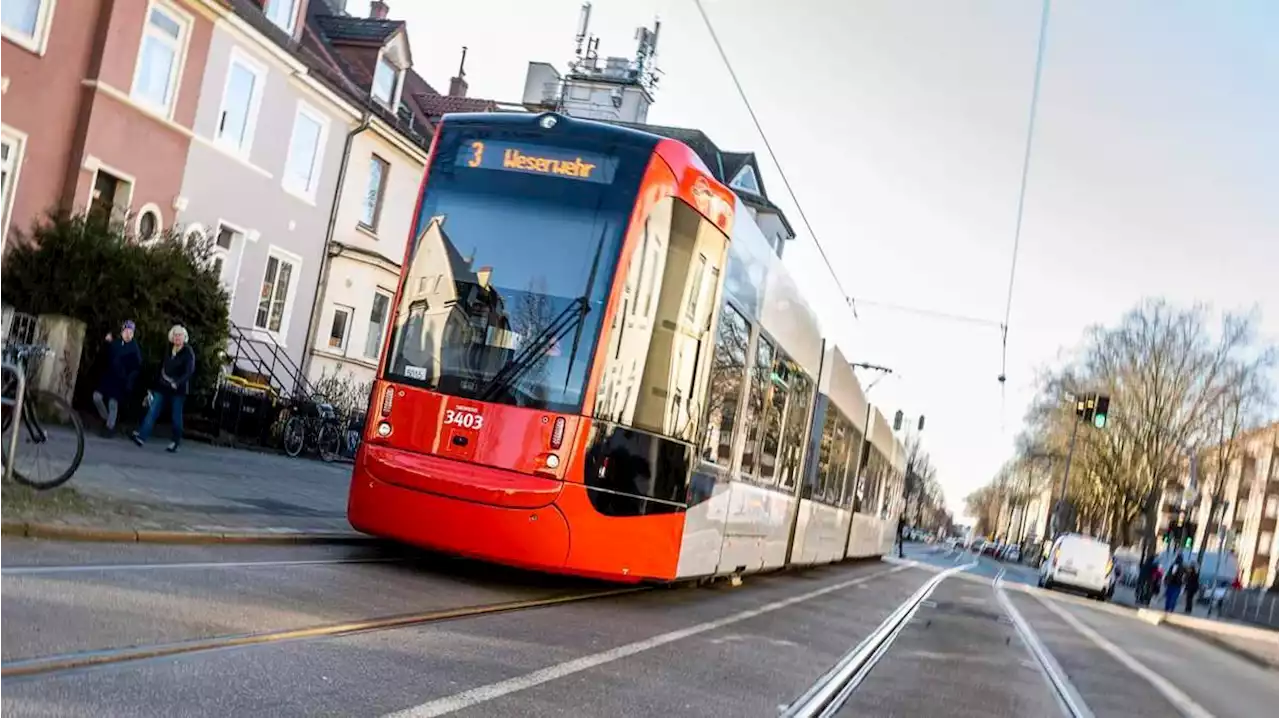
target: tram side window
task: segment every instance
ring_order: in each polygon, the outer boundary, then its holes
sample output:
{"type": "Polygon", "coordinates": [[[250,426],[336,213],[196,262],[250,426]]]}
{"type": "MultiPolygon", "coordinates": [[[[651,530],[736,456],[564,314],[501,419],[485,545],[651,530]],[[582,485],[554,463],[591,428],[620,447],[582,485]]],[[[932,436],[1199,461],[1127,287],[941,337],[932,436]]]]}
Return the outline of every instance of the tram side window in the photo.
{"type": "Polygon", "coordinates": [[[847,508],[854,506],[856,499],[855,495],[858,490],[858,473],[857,468],[862,442],[862,433],[851,423],[848,429],[850,438],[849,453],[845,475],[845,491],[841,505],[847,508]]]}
{"type": "Polygon", "coordinates": [[[654,334],[653,330],[657,320],[652,288],[660,281],[666,267],[667,248],[670,241],[674,203],[673,198],[665,198],[654,204],[640,229],[642,236],[628,268],[620,310],[614,315],[607,343],[602,342],[601,346],[606,347],[608,362],[597,391],[595,417],[633,427],[643,368],[654,334]]]}
{"type": "Polygon", "coordinates": [[[771,482],[773,475],[766,476],[762,466],[761,455],[762,449],[762,425],[766,419],[766,408],[770,399],[772,388],[770,378],[773,362],[774,347],[765,337],[761,336],[757,340],[755,356],[750,372],[750,383],[748,399],[743,419],[746,435],[741,463],[741,475],[745,477],[756,476],[758,467],[760,480],[771,482]]]}
{"type": "Polygon", "coordinates": [[[788,361],[791,365],[789,371],[789,388],[782,434],[782,446],[780,452],[780,485],[788,490],[793,489],[802,471],[807,429],[809,421],[809,410],[813,393],[813,383],[798,365],[788,361]]]}
{"type": "Polygon", "coordinates": [[[700,455],[703,461],[728,469],[732,462],[733,437],[740,399],[745,379],[748,342],[750,328],[746,319],[727,302],[721,309],[710,371],[706,415],[700,442],[700,455]]]}
{"type": "Polygon", "coordinates": [[[833,404],[827,403],[819,447],[818,465],[809,497],[814,500],[821,500],[825,497],[832,464],[834,457],[836,428],[838,420],[838,413],[833,404]]]}
{"type": "Polygon", "coordinates": [[[665,255],[657,264],[663,265],[649,330],[650,336],[640,375],[632,426],[694,444],[704,411],[697,399],[704,395],[710,364],[710,345],[714,302],[707,300],[715,294],[707,292],[707,281],[715,276],[726,255],[727,239],[720,230],[683,202],[667,198],[661,201],[671,206],[670,227],[665,255]]]}

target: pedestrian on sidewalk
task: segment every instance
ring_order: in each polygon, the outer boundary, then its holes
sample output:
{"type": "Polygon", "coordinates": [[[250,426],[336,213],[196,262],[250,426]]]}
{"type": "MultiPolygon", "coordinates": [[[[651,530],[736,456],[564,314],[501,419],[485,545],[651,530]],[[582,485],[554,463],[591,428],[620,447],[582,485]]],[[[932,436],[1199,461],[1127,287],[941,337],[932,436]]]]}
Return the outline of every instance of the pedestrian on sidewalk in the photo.
{"type": "Polygon", "coordinates": [[[1200,580],[1198,566],[1192,561],[1187,567],[1184,579],[1185,607],[1185,613],[1190,614],[1193,612],[1195,597],[1200,588],[1200,580]]]}
{"type": "Polygon", "coordinates": [[[904,558],[904,549],[903,544],[906,527],[905,517],[900,515],[897,528],[897,549],[899,558],[904,558]]]}
{"type": "Polygon", "coordinates": [[[1149,605],[1154,592],[1153,583],[1156,579],[1156,565],[1154,555],[1148,555],[1140,564],[1135,591],[1136,602],[1140,605],[1149,605]]]}
{"type": "Polygon", "coordinates": [[[155,387],[148,395],[148,411],[140,428],[131,435],[132,440],[140,447],[145,444],[166,402],[171,406],[172,440],[166,450],[171,453],[176,452],[181,442],[183,431],[183,407],[191,379],[195,372],[195,354],[187,342],[189,338],[187,330],[179,324],[169,330],[170,351],[161,363],[160,376],[155,387]]]}
{"type": "Polygon", "coordinates": [[[1165,576],[1165,613],[1176,612],[1178,598],[1185,579],[1185,571],[1182,556],[1178,555],[1165,576]]]}
{"type": "Polygon", "coordinates": [[[105,365],[97,386],[92,395],[94,405],[104,424],[103,436],[114,436],[118,415],[119,401],[127,397],[132,390],[138,373],[142,365],[142,356],[137,344],[134,340],[135,324],[131,319],[122,323],[118,339],[111,333],[106,334],[103,352],[105,365]]]}

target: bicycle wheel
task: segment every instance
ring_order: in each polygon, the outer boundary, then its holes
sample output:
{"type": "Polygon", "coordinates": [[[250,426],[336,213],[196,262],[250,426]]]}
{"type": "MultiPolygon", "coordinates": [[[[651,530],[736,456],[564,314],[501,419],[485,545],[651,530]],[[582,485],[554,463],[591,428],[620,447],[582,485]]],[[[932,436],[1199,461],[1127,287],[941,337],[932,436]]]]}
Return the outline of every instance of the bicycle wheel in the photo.
{"type": "Polygon", "coordinates": [[[318,452],[322,460],[326,462],[332,462],[339,457],[341,449],[341,433],[337,425],[332,423],[325,423],[319,427],[316,440],[318,452]]]}
{"type": "Polygon", "coordinates": [[[83,459],[84,449],[84,430],[79,416],[62,397],[39,389],[26,391],[17,428],[18,438],[15,456],[9,456],[10,447],[7,433],[2,446],[6,462],[13,461],[13,475],[16,481],[40,490],[51,489],[64,483],[72,477],[83,459]]]}
{"type": "Polygon", "coordinates": [[[286,454],[295,458],[301,454],[306,442],[306,424],[302,417],[292,415],[285,424],[282,436],[282,445],[286,454]]]}

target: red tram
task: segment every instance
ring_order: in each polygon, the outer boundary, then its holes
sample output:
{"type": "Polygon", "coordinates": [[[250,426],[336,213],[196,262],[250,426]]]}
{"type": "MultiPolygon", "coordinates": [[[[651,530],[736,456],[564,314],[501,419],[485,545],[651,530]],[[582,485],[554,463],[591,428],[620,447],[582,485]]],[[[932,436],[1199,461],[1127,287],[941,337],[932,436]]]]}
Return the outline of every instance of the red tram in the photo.
{"type": "MultiPolygon", "coordinates": [[[[686,145],[639,131],[554,115],[450,115],[436,131],[394,304],[395,310],[352,479],[348,515],[355,529],[410,544],[526,568],[628,581],[666,580],[696,572],[717,572],[688,557],[698,541],[686,519],[690,507],[715,495],[714,455],[733,407],[716,405],[728,375],[715,371],[722,354],[718,331],[736,200],[686,145]]],[[[793,477],[791,487],[751,499],[753,510],[770,512],[781,536],[793,531],[800,491],[793,477]]],[[[814,414],[807,398],[792,417],[802,445],[814,414]]],[[[847,548],[852,516],[845,516],[840,540],[847,548]]],[[[866,464],[851,454],[850,471],[866,464]]],[[[800,449],[790,467],[798,478],[800,449]]]]}

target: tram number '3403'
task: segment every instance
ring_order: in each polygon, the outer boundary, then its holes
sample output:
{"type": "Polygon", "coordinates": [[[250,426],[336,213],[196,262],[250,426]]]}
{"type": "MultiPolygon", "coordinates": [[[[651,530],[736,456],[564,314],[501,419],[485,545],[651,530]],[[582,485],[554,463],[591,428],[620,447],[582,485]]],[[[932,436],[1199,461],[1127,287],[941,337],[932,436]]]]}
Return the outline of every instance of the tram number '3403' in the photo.
{"type": "Polygon", "coordinates": [[[469,429],[480,430],[483,425],[483,416],[475,413],[467,412],[461,412],[453,410],[446,410],[444,425],[454,425],[469,429]]]}

